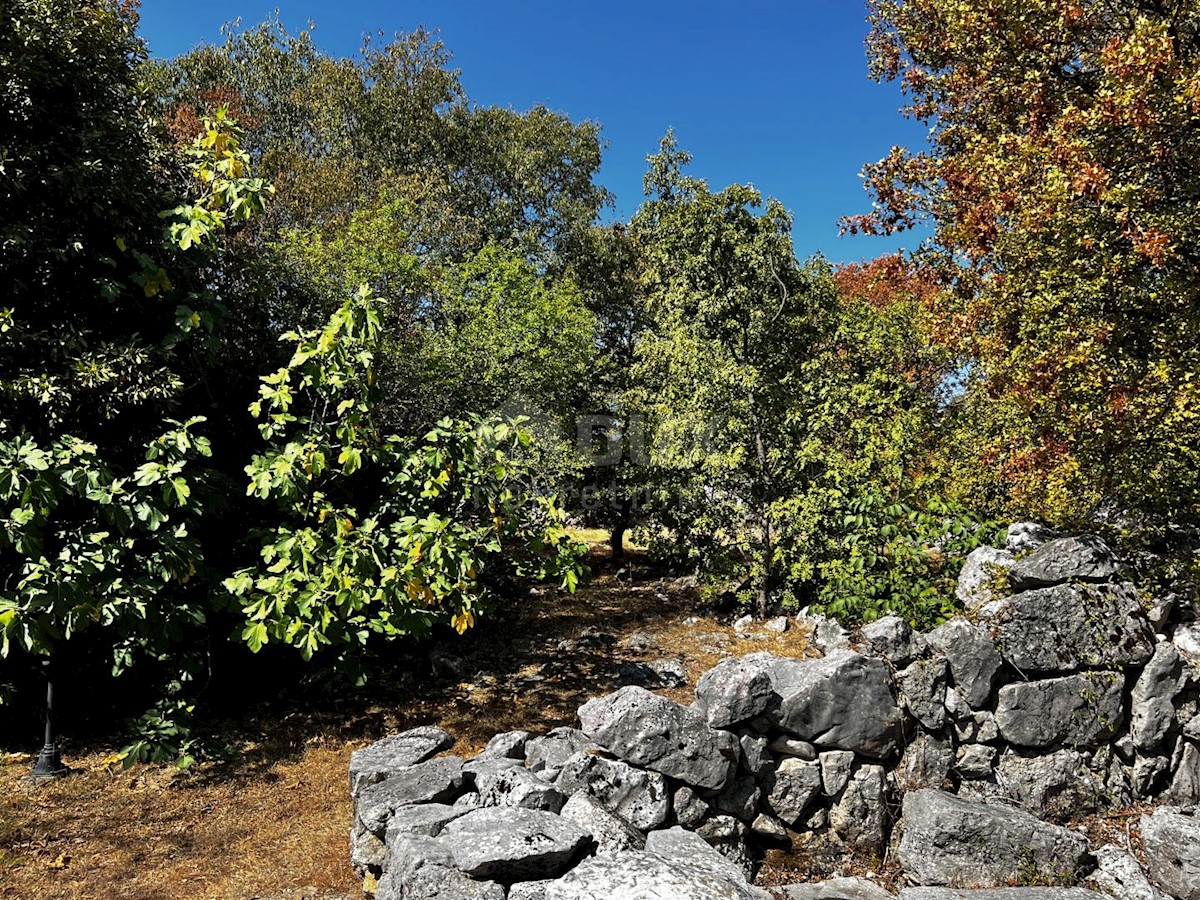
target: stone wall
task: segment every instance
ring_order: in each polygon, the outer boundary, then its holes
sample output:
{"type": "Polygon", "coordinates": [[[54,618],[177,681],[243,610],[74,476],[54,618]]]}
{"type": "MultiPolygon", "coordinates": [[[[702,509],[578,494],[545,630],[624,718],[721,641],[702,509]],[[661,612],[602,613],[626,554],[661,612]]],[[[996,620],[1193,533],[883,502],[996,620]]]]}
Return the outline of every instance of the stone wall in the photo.
{"type": "MultiPolygon", "coordinates": [[[[415,729],[354,753],[350,769],[356,818],[351,841],[354,865],[379,875],[377,898],[549,898],[765,898],[751,881],[764,848],[815,841],[881,858],[894,852],[905,874],[904,900],[941,900],[961,896],[956,889],[1081,882],[1126,900],[1200,897],[1200,834],[1190,814],[1200,795],[1200,679],[1183,632],[1176,647],[1165,621],[1153,625],[1145,603],[1108,547],[1095,537],[1055,538],[1034,526],[1012,528],[1007,549],[982,548],[967,560],[958,588],[969,613],[921,635],[893,616],[865,626],[854,642],[834,623],[812,623],[822,656],[799,659],[760,654],[727,658],[698,679],[695,703],[686,707],[639,687],[627,687],[581,706],[578,725],[537,736],[515,732],[498,735],[472,760],[436,755],[452,747],[454,738],[436,728],[415,729]],[[1143,821],[1152,880],[1126,851],[1110,846],[1092,853],[1083,833],[1050,823],[1145,801],[1174,804],[1143,821]]],[[[893,895],[860,878],[782,888],[782,897],[875,900],[893,895]]],[[[980,900],[1102,897],[1084,888],[1008,888],[968,893],[980,900]]]]}

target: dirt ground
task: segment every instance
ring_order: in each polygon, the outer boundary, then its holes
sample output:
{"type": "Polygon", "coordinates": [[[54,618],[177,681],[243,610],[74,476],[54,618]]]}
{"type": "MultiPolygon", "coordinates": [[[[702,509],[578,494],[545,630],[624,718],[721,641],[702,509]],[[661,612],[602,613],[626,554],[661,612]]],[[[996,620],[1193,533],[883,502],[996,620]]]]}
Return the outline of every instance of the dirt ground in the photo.
{"type": "MultiPolygon", "coordinates": [[[[0,898],[95,898],[101,900],[199,900],[204,898],[346,900],[361,898],[361,887],[348,861],[350,818],[347,771],[350,753],[384,734],[434,722],[460,737],[454,753],[468,756],[497,732],[520,727],[536,732],[575,722],[575,711],[586,699],[611,690],[620,663],[682,657],[690,684],[664,693],[689,703],[696,679],[725,653],[758,650],[804,656],[807,635],[796,629],[752,643],[738,637],[729,626],[695,613],[696,595],[687,583],[664,578],[635,559],[620,569],[596,551],[597,577],[573,597],[545,589],[480,628],[461,646],[448,645],[432,655],[431,672],[406,674],[387,684],[370,683],[352,703],[303,705],[227,724],[228,733],[240,736],[240,751],[232,761],[184,773],[162,767],[121,768],[108,747],[66,757],[76,774],[50,783],[30,783],[25,777],[34,759],[26,753],[0,754],[0,898]]],[[[795,869],[782,859],[780,869],[795,869]]]]}

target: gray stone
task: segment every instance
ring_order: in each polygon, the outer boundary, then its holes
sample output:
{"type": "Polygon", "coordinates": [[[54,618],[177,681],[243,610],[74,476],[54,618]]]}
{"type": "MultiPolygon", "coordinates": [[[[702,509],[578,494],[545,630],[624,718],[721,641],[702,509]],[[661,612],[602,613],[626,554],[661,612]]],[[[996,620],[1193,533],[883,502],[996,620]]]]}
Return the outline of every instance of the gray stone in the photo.
{"type": "Polygon", "coordinates": [[[514,883],[509,889],[507,900],[545,900],[547,890],[554,880],[539,880],[514,883]]]}
{"type": "Polygon", "coordinates": [[[779,900],[894,900],[894,895],[867,879],[859,877],[841,877],[818,883],[786,885],[776,889],[779,900]]]}
{"type": "Polygon", "coordinates": [[[456,739],[444,730],[430,726],[422,726],[381,740],[351,754],[349,772],[352,797],[356,796],[363,787],[379,782],[401,770],[425,761],[454,744],[456,739]]]}
{"type": "Polygon", "coordinates": [[[1043,525],[1029,522],[1010,524],[1007,530],[1006,549],[1013,553],[1026,553],[1034,550],[1058,536],[1054,530],[1043,525]]]}
{"type": "Polygon", "coordinates": [[[1166,737],[1177,726],[1174,700],[1184,685],[1183,665],[1177,649],[1170,643],[1158,643],[1150,661],[1135,683],[1131,695],[1130,735],[1137,750],[1152,752],[1161,748],[1166,737]]]}
{"type": "Polygon", "coordinates": [[[775,699],[772,683],[760,654],[756,654],[749,657],[725,659],[703,674],[697,683],[696,698],[705,710],[709,725],[718,728],[725,728],[753,718],[767,711],[775,699]]]}
{"type": "Polygon", "coordinates": [[[970,552],[965,559],[956,584],[956,597],[965,609],[974,610],[985,604],[1008,594],[1008,572],[1016,561],[1012,551],[984,545],[970,552]],[[999,581],[1005,589],[997,596],[996,587],[999,581]]]}
{"type": "Polygon", "coordinates": [[[850,779],[855,757],[853,752],[840,750],[822,752],[819,757],[821,779],[823,792],[828,796],[835,796],[841,792],[850,779]]]}
{"type": "Polygon", "coordinates": [[[995,716],[1000,733],[1008,741],[1020,747],[1045,747],[1061,744],[1088,746],[1110,741],[1124,720],[1124,676],[1116,672],[1088,672],[1057,678],[1012,684],[1001,688],[995,716]]]}
{"type": "Polygon", "coordinates": [[[919,635],[915,635],[908,622],[896,615],[889,615],[867,624],[863,625],[860,631],[866,652],[871,655],[884,658],[897,667],[903,667],[907,665],[920,654],[923,648],[923,641],[919,635]]]}
{"type": "Polygon", "coordinates": [[[1110,580],[1118,574],[1119,568],[1115,555],[1109,547],[1098,537],[1086,535],[1077,537],[1058,538],[1044,543],[1030,554],[1017,561],[1009,571],[1010,582],[1016,591],[1047,587],[1073,582],[1100,582],[1110,580]]]}
{"type": "Polygon", "coordinates": [[[666,822],[671,811],[669,790],[663,774],[642,770],[619,760],[611,760],[585,751],[574,755],[564,763],[556,783],[563,793],[570,795],[582,790],[597,799],[603,807],[644,832],[658,827],[666,822]]]}
{"type": "Polygon", "coordinates": [[[1181,741],[1182,751],[1174,772],[1170,786],[1163,797],[1167,802],[1182,806],[1193,806],[1200,803],[1200,751],[1189,741],[1181,741]]]}
{"type": "Polygon", "coordinates": [[[507,806],[546,811],[558,813],[566,801],[566,794],[558,788],[548,783],[524,767],[517,766],[477,775],[476,785],[482,806],[507,806]]]}
{"type": "Polygon", "coordinates": [[[350,846],[351,864],[357,870],[361,871],[365,869],[378,869],[382,867],[386,858],[387,850],[385,843],[380,837],[372,833],[356,821],[350,831],[350,846]]]}
{"type": "Polygon", "coordinates": [[[525,757],[525,746],[530,737],[530,732],[522,730],[514,730],[495,735],[488,743],[483,751],[478,754],[477,758],[495,758],[514,759],[523,761],[525,757]]]}
{"type": "Polygon", "coordinates": [[[669,860],[686,862],[709,871],[718,878],[733,884],[745,883],[746,879],[741,868],[714,849],[701,837],[695,833],[678,827],[653,832],[647,836],[645,850],[669,860]]]}
{"type": "Polygon", "coordinates": [[[1154,797],[1158,791],[1164,779],[1170,773],[1170,758],[1165,756],[1158,756],[1144,757],[1139,756],[1134,762],[1131,781],[1134,794],[1139,799],[1148,799],[1154,797]]]}
{"type": "Polygon", "coordinates": [[[1115,805],[1118,798],[1109,798],[1104,773],[1091,771],[1087,758],[1076,749],[1064,748],[1048,754],[1042,752],[1022,753],[1014,749],[1005,750],[996,769],[996,780],[1004,797],[1038,816],[1068,817],[1115,805]]]}
{"type": "Polygon", "coordinates": [[[733,816],[747,823],[752,822],[756,814],[761,794],[754,775],[748,774],[740,774],[730,779],[716,798],[716,806],[719,811],[733,816]]]}
{"type": "Polygon", "coordinates": [[[810,742],[783,735],[772,738],[767,747],[775,753],[787,757],[795,757],[806,760],[816,760],[819,754],[816,747],[810,742]]]}
{"type": "Polygon", "coordinates": [[[819,763],[791,757],[780,760],[773,772],[769,772],[764,779],[764,786],[767,806],[781,821],[793,826],[800,820],[806,807],[821,791],[822,786],[821,767],[819,763]]]}
{"type": "Polygon", "coordinates": [[[1140,826],[1150,879],[1177,900],[1200,900],[1200,822],[1194,816],[1182,814],[1178,809],[1163,808],[1140,818],[1140,826]]]}
{"type": "Polygon", "coordinates": [[[593,742],[580,730],[568,727],[559,727],[542,736],[531,738],[526,742],[525,753],[526,765],[533,772],[541,773],[544,779],[551,781],[557,778],[564,762],[576,753],[581,751],[598,749],[597,745],[593,742]]]}
{"type": "Polygon", "coordinates": [[[521,760],[501,757],[485,757],[480,755],[464,762],[463,769],[465,781],[470,785],[476,784],[481,776],[491,775],[517,767],[524,768],[521,760]]]}
{"type": "Polygon", "coordinates": [[[770,840],[782,841],[787,839],[787,828],[778,818],[764,812],[758,814],[750,824],[751,831],[770,840]]]}
{"type": "Polygon", "coordinates": [[[833,619],[818,615],[819,616],[805,616],[802,621],[811,629],[813,643],[822,654],[828,654],[838,650],[848,649],[850,645],[850,634],[840,623],[833,619]]]}
{"type": "Polygon", "coordinates": [[[1200,622],[1189,622],[1176,625],[1171,636],[1171,642],[1183,656],[1194,661],[1200,659],[1200,622]]]}
{"type": "Polygon", "coordinates": [[[362,788],[355,802],[356,817],[366,829],[381,836],[393,811],[401,807],[429,803],[442,803],[453,801],[461,790],[463,782],[463,760],[457,757],[440,757],[396,771],[385,780],[362,788]]]}
{"type": "Polygon", "coordinates": [[[622,819],[607,809],[594,797],[583,791],[578,791],[568,799],[561,812],[562,818],[579,826],[590,834],[599,852],[605,853],[644,848],[645,836],[622,819]]]}
{"type": "Polygon", "coordinates": [[[786,616],[778,616],[766,620],[763,624],[764,630],[775,633],[785,633],[788,629],[789,625],[789,621],[786,616]]]}
{"type": "Polygon", "coordinates": [[[685,707],[638,687],[625,687],[613,694],[590,701],[579,709],[579,716],[584,733],[625,761],[656,771],[702,789],[715,790],[722,788],[735,768],[740,752],[740,745],[733,734],[711,728],[705,718],[685,707]]]}
{"type": "Polygon", "coordinates": [[[957,753],[955,764],[955,769],[962,778],[972,780],[980,780],[990,778],[993,772],[997,756],[997,751],[995,747],[979,744],[968,744],[960,747],[957,753]]]}
{"type": "Polygon", "coordinates": [[[904,888],[900,893],[897,900],[1107,900],[1103,896],[1092,891],[1079,888],[1047,887],[1014,887],[979,890],[969,889],[953,889],[937,887],[904,888]]]}
{"type": "Polygon", "coordinates": [[[712,900],[764,900],[768,895],[747,885],[745,880],[731,881],[690,860],[668,859],[657,854],[644,851],[629,851],[618,854],[598,856],[586,860],[562,878],[547,886],[545,900],[651,900],[685,898],[712,900]]]}
{"type": "Polygon", "coordinates": [[[1087,857],[1087,840],[1082,834],[1041,821],[1026,812],[998,804],[976,802],[935,790],[921,790],[908,793],[903,800],[904,834],[899,846],[899,859],[904,870],[917,884],[997,886],[1021,878],[1059,879],[1081,872],[1087,857]]]}
{"type": "Polygon", "coordinates": [[[552,878],[567,871],[590,841],[590,836],[583,828],[552,813],[518,808],[485,808],[470,812],[448,824],[437,839],[451,855],[457,869],[477,879],[494,879],[506,882],[552,878]]]}
{"type": "Polygon", "coordinates": [[[754,626],[754,618],[751,614],[746,614],[735,620],[732,624],[734,631],[741,633],[750,631],[754,626]]]}
{"type": "Polygon", "coordinates": [[[958,741],[964,743],[985,743],[998,740],[999,734],[994,713],[989,710],[974,711],[956,688],[948,688],[946,692],[946,710],[958,741]]]}
{"type": "Polygon", "coordinates": [[[682,785],[676,789],[672,801],[672,806],[676,821],[681,825],[690,829],[694,829],[700,826],[710,814],[711,806],[691,788],[686,785],[682,785]]]}
{"type": "Polygon", "coordinates": [[[848,650],[837,650],[820,659],[775,659],[768,669],[775,691],[780,697],[779,706],[768,713],[776,726],[794,736],[823,748],[842,749],[877,758],[884,758],[894,752],[903,716],[892,695],[888,669],[885,663],[848,650]]]}
{"type": "Polygon", "coordinates": [[[1138,863],[1129,853],[1114,845],[1110,844],[1101,847],[1094,852],[1097,863],[1097,870],[1090,876],[1089,881],[1102,892],[1120,900],[1171,900],[1167,895],[1152,885],[1138,863]]]}
{"type": "Polygon", "coordinates": [[[986,605],[979,611],[980,625],[995,636],[997,646],[1004,658],[1026,676],[1045,673],[1070,672],[1083,668],[1141,666],[1149,660],[1155,645],[1154,632],[1143,611],[1135,588],[1129,584],[1077,584],[1071,583],[1031,590],[986,605]]]}
{"type": "Polygon", "coordinates": [[[931,731],[939,731],[945,727],[946,721],[945,699],[949,676],[949,667],[946,659],[940,658],[915,661],[896,675],[896,682],[905,706],[913,717],[925,728],[931,731]]]}
{"type": "Polygon", "coordinates": [[[744,769],[753,774],[758,774],[774,760],[768,748],[768,741],[767,736],[751,732],[740,735],[739,741],[741,748],[741,764],[744,769]]]}
{"type": "Polygon", "coordinates": [[[987,704],[998,682],[1003,663],[1003,659],[993,643],[981,630],[962,618],[956,618],[948,621],[927,635],[927,643],[937,653],[947,659],[955,687],[972,709],[983,709],[987,704]]]}
{"type": "Polygon", "coordinates": [[[955,758],[954,751],[949,741],[933,735],[919,734],[905,749],[895,773],[898,788],[904,792],[927,788],[941,789],[946,781],[955,758]]]}
{"type": "Polygon", "coordinates": [[[437,803],[398,808],[393,814],[386,825],[385,843],[389,846],[401,835],[411,835],[436,837],[447,824],[465,814],[468,810],[453,806],[437,803]]]}
{"type": "Polygon", "coordinates": [[[434,864],[423,866],[404,879],[398,891],[377,888],[375,900],[505,900],[507,893],[503,885],[492,881],[477,881],[452,868],[434,864]]]}
{"type": "Polygon", "coordinates": [[[836,804],[831,807],[829,814],[830,827],[844,843],[862,850],[881,851],[886,843],[888,823],[885,769],[878,765],[862,765],[855,771],[836,804]]]}
{"type": "Polygon", "coordinates": [[[749,830],[748,826],[736,818],[726,815],[713,815],[696,830],[696,834],[703,838],[711,847],[740,868],[747,880],[752,878],[755,866],[747,841],[749,830]]]}

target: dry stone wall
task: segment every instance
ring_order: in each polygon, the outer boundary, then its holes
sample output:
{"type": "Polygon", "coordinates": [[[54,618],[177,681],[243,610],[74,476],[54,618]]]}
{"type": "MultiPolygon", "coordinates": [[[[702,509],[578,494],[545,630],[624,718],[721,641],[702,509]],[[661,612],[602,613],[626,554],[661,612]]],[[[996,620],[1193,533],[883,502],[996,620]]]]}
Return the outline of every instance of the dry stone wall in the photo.
{"type": "MultiPolygon", "coordinates": [[[[812,623],[824,656],[799,659],[760,653],[727,658],[700,678],[690,707],[632,685],[581,706],[578,728],[500,734],[472,760],[444,755],[455,739],[438,728],[421,728],[387,739],[352,755],[350,779],[356,813],[350,847],[355,866],[379,875],[377,898],[474,898],[567,900],[641,898],[769,898],[752,880],[763,850],[804,836],[880,857],[894,852],[904,872],[903,900],[1081,900],[1106,896],[1131,900],[1200,899],[1200,823],[1191,815],[1200,798],[1200,672],[1187,644],[1151,624],[1143,601],[1109,548],[1096,537],[1056,538],[1035,526],[1017,526],[1007,549],[981,548],[968,559],[958,589],[968,613],[922,635],[894,616],[864,626],[853,647],[835,622],[812,623]],[[1111,845],[1092,852],[1084,834],[1053,822],[1149,800],[1163,807],[1143,819],[1148,872],[1125,850],[1111,845]]],[[[893,895],[867,880],[852,878],[777,888],[777,897],[826,900],[880,900],[893,895]]]]}

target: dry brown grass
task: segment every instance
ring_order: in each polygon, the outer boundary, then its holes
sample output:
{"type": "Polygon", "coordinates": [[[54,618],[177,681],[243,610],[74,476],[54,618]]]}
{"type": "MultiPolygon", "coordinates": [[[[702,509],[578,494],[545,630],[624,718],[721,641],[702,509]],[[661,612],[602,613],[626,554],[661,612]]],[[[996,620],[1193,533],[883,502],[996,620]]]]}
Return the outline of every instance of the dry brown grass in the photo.
{"type": "Polygon", "coordinates": [[[655,573],[634,557],[622,567],[633,580],[618,580],[601,547],[592,559],[599,573],[592,584],[571,597],[544,590],[482,626],[469,640],[445,648],[454,671],[373,686],[334,710],[298,707],[271,715],[261,711],[229,727],[242,738],[240,755],[232,762],[184,774],[152,766],[123,770],[109,763],[110,749],[66,760],[80,771],[65,780],[36,784],[23,779],[34,759],[22,753],[0,758],[0,898],[148,900],[346,898],[362,896],[347,857],[350,822],[347,771],[349,753],[383,734],[435,722],[460,737],[454,753],[470,754],[497,732],[517,728],[539,731],[575,722],[575,710],[587,699],[613,689],[615,668],[623,661],[679,656],[685,659],[690,685],[667,693],[688,703],[696,678],[725,654],[766,650],[798,656],[808,653],[807,635],[797,629],[762,640],[742,640],[729,627],[708,617],[684,624],[694,613],[694,593],[655,573]],[[652,646],[642,654],[625,646],[626,639],[639,631],[652,646]]]}

